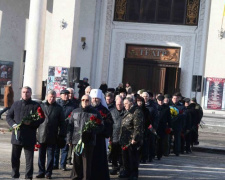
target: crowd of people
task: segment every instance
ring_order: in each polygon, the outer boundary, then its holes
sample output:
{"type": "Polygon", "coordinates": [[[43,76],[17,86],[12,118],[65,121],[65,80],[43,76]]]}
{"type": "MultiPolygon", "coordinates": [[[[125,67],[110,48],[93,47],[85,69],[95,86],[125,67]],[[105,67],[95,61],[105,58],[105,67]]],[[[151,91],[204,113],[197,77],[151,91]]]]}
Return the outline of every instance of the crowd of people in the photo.
{"type": "Polygon", "coordinates": [[[70,177],[74,180],[105,180],[110,179],[110,174],[114,175],[118,174],[119,178],[128,178],[132,180],[138,179],[138,168],[140,163],[152,162],[156,157],[159,161],[163,156],[168,156],[172,153],[178,156],[182,153],[191,153],[191,148],[194,144],[198,144],[198,127],[203,115],[201,107],[196,101],[196,99],[183,98],[180,93],[174,93],[171,98],[167,95],[157,94],[154,98],[152,93],[143,89],[133,94],[131,84],[126,82],[126,88],[123,88],[122,82],[115,90],[107,87],[105,83],[101,85],[99,89],[93,89],[88,83],[86,79],[78,85],[79,90],[79,98],[75,98],[73,88],[68,88],[60,91],[60,98],[56,100],[56,93],[53,89],[48,91],[46,97],[46,101],[40,104],[31,99],[32,93],[32,89],[27,86],[22,88],[21,93],[21,100],[14,102],[8,112],[6,119],[9,125],[14,129],[12,132],[12,156],[11,160],[12,168],[12,178],[20,178],[20,171],[19,173],[21,151],[24,149],[26,161],[26,166],[25,179],[33,179],[33,168],[34,146],[39,145],[38,165],[39,169],[38,174],[35,178],[44,178],[51,179],[54,169],[60,169],[67,172],[67,164],[73,166],[70,177]],[[112,163],[112,170],[109,172],[109,163],[112,163]]]}

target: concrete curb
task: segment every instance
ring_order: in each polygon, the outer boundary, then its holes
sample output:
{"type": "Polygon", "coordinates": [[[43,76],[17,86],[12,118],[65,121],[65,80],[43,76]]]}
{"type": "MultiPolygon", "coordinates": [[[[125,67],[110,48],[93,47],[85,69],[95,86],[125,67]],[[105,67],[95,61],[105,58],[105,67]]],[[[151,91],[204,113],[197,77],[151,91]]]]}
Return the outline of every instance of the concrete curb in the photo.
{"type": "Polygon", "coordinates": [[[214,148],[210,147],[193,147],[192,150],[198,152],[202,152],[216,154],[221,154],[225,155],[225,149],[214,148]]]}

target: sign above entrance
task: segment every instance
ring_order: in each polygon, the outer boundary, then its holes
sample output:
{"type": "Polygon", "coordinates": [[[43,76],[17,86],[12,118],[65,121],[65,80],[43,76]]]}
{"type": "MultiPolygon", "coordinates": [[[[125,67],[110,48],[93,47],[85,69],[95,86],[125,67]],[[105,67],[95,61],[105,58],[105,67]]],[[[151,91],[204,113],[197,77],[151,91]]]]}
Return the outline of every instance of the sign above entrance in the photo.
{"type": "Polygon", "coordinates": [[[153,46],[135,45],[133,45],[127,44],[126,51],[126,58],[131,59],[144,59],[155,60],[171,62],[179,62],[180,54],[180,48],[174,47],[153,46]]]}

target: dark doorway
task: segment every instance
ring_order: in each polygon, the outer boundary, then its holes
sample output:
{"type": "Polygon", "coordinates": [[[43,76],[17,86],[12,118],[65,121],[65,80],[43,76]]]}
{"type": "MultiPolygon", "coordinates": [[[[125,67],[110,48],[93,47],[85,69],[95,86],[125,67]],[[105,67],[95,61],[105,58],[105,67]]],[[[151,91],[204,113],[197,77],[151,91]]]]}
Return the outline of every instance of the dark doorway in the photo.
{"type": "Polygon", "coordinates": [[[179,91],[180,73],[180,68],[177,68],[179,64],[165,63],[149,60],[131,59],[124,59],[124,64],[123,79],[123,83],[130,82],[131,85],[134,92],[141,89],[145,89],[150,91],[154,93],[155,94],[161,92],[159,93],[168,94],[172,94],[175,92],[179,91]]]}

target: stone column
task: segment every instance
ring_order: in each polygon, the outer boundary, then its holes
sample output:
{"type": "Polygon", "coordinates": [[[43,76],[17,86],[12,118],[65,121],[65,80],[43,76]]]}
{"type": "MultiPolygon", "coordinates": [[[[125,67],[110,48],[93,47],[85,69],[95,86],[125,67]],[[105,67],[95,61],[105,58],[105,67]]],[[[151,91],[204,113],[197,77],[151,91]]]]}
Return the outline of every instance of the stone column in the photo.
{"type": "Polygon", "coordinates": [[[46,16],[47,0],[31,0],[30,3],[29,18],[28,31],[26,60],[25,65],[24,79],[23,86],[30,86],[32,89],[32,98],[35,99],[41,99],[42,90],[43,58],[44,50],[45,28],[46,16]]]}

